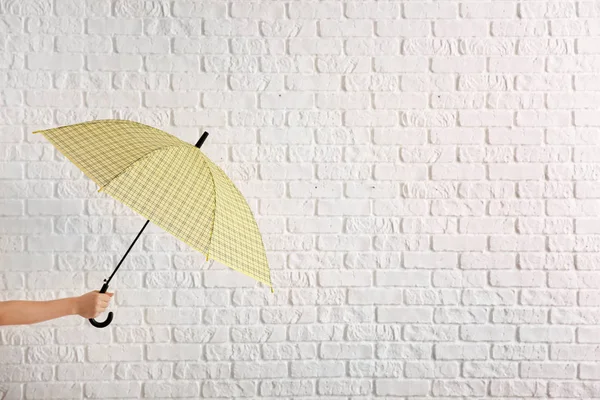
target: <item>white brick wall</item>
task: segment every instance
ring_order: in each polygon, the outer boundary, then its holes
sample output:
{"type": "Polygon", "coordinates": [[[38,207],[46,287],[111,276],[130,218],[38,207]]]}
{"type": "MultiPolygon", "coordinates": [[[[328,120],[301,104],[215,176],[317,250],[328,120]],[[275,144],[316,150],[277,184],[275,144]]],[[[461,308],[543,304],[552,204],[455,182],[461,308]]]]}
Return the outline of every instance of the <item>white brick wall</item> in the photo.
{"type": "Polygon", "coordinates": [[[101,118],[129,118],[164,129],[193,144],[205,129],[211,134],[203,149],[238,183],[257,216],[269,254],[276,290],[274,295],[242,275],[210,262],[151,225],[114,281],[116,321],[107,329],[97,330],[77,316],[32,326],[0,328],[0,399],[133,398],[397,399],[404,398],[600,398],[600,274],[600,227],[600,16],[600,1],[463,1],[326,1],[0,0],[0,299],[53,299],[98,288],[144,221],[102,193],[33,130],[101,118]]]}

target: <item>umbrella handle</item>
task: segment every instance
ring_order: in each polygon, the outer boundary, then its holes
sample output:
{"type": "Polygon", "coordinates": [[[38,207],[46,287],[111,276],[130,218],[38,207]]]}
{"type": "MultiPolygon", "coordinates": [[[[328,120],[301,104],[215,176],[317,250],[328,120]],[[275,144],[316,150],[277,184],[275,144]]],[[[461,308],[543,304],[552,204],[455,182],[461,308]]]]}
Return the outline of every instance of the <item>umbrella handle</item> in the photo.
{"type": "MultiPolygon", "coordinates": [[[[103,328],[109,326],[113,319],[113,312],[109,312],[108,316],[106,320],[102,322],[99,322],[92,318],[88,320],[94,327],[99,328],[103,328]]],[[[106,293],[106,292],[108,288],[108,283],[105,282],[99,292],[100,293],[106,293]]]]}

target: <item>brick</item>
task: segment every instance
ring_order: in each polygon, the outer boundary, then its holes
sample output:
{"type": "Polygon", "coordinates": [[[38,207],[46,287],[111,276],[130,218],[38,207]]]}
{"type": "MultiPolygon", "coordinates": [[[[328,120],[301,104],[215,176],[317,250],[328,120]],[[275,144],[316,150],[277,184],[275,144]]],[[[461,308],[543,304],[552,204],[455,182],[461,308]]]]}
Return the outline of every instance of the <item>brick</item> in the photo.
{"type": "Polygon", "coordinates": [[[298,396],[307,395],[314,392],[314,382],[307,380],[263,380],[260,385],[260,392],[262,396],[276,396],[276,397],[289,395],[298,396]]]}
{"type": "Polygon", "coordinates": [[[427,218],[407,217],[402,220],[402,230],[407,233],[445,233],[456,232],[457,228],[456,220],[453,218],[438,217],[438,218],[431,217],[427,218]]]}
{"type": "Polygon", "coordinates": [[[394,73],[417,72],[421,72],[428,68],[429,59],[425,57],[411,56],[397,57],[399,56],[377,56],[373,58],[374,71],[378,73],[394,73]]]}
{"type": "Polygon", "coordinates": [[[458,5],[450,3],[420,3],[410,3],[405,5],[404,10],[404,16],[407,18],[430,19],[454,19],[458,17],[458,5]]]}
{"type": "Polygon", "coordinates": [[[341,344],[333,343],[332,344],[326,343],[321,344],[320,354],[323,359],[359,359],[372,357],[373,353],[373,347],[369,344],[349,344],[339,343],[341,344]]]}
{"type": "Polygon", "coordinates": [[[515,304],[517,295],[516,290],[508,289],[490,290],[471,289],[463,291],[463,303],[466,305],[508,305],[515,304]]]}
{"type": "Polygon", "coordinates": [[[426,380],[403,380],[382,379],[376,380],[375,387],[376,393],[379,395],[414,396],[424,395],[423,396],[428,394],[430,390],[430,383],[426,380]]]}
{"type": "Polygon", "coordinates": [[[141,383],[135,382],[115,382],[107,390],[102,383],[86,383],[84,389],[85,396],[91,398],[138,398],[141,394],[141,383]]]}
{"type": "Polygon", "coordinates": [[[290,54],[313,55],[342,55],[343,42],[341,40],[333,38],[323,38],[321,39],[292,39],[289,44],[289,50],[290,54]]]}
{"type": "Polygon", "coordinates": [[[28,398],[35,399],[60,399],[66,396],[69,397],[74,398],[82,396],[82,384],[78,383],[49,383],[27,383],[25,386],[25,393],[28,398]]]}
{"type": "Polygon", "coordinates": [[[531,289],[521,291],[521,304],[526,305],[536,305],[541,306],[545,305],[568,306],[576,304],[576,293],[569,291],[562,291],[538,289],[531,289]]]}
{"type": "Polygon", "coordinates": [[[547,386],[545,382],[539,381],[526,381],[528,380],[514,382],[514,380],[498,380],[493,382],[492,383],[490,389],[492,395],[499,396],[524,396],[544,396],[547,390],[547,386]]]}
{"type": "Polygon", "coordinates": [[[514,18],[516,15],[516,8],[514,4],[507,3],[505,4],[501,3],[471,2],[461,4],[460,13],[463,18],[476,18],[503,19],[514,18]]]}
{"type": "Polygon", "coordinates": [[[470,309],[468,308],[441,308],[435,310],[434,321],[437,323],[449,323],[453,324],[472,323],[485,323],[488,319],[487,310],[483,308],[470,309]]]}
{"type": "Polygon", "coordinates": [[[550,381],[548,384],[548,391],[551,396],[578,397],[583,398],[598,396],[600,392],[600,384],[592,382],[556,382],[550,381]]]}
{"type": "Polygon", "coordinates": [[[531,362],[521,362],[521,377],[525,378],[542,379],[544,378],[549,379],[574,379],[577,372],[577,366],[573,363],[560,363],[538,362],[539,363],[531,362]]]}
{"type": "Polygon", "coordinates": [[[459,364],[454,362],[442,362],[438,361],[434,362],[424,361],[407,361],[405,368],[405,373],[408,378],[451,378],[459,376],[459,364]]]}
{"type": "Polygon", "coordinates": [[[217,397],[226,397],[230,398],[237,397],[250,397],[256,393],[257,388],[255,382],[245,381],[241,383],[237,383],[234,381],[205,381],[201,387],[201,393],[204,398],[217,397]]]}
{"type": "Polygon", "coordinates": [[[471,254],[462,254],[460,261],[461,268],[466,269],[510,269],[516,267],[516,256],[509,254],[504,254],[500,253],[496,254],[479,254],[475,253],[471,254]]]}
{"type": "Polygon", "coordinates": [[[35,70],[51,70],[55,69],[68,70],[78,70],[82,68],[84,63],[84,60],[82,56],[73,54],[68,55],[64,54],[31,54],[27,56],[27,64],[30,69],[35,70]]]}
{"type": "Polygon", "coordinates": [[[514,340],[516,329],[509,325],[495,325],[491,326],[469,325],[462,325],[460,335],[462,341],[476,341],[497,342],[510,341],[514,340]]]}
{"type": "Polygon", "coordinates": [[[519,329],[519,339],[524,342],[532,342],[537,343],[541,342],[560,343],[568,343],[574,341],[574,329],[567,327],[548,327],[534,326],[528,327],[524,326],[519,329]]]}
{"type": "Polygon", "coordinates": [[[468,24],[466,24],[456,21],[435,21],[433,29],[434,35],[440,37],[468,37],[485,36],[488,30],[488,22],[484,20],[476,20],[470,20],[468,24]]]}
{"type": "Polygon", "coordinates": [[[343,5],[333,1],[326,1],[322,2],[315,2],[308,4],[301,4],[293,3],[289,5],[289,17],[292,19],[338,19],[342,16],[343,5]]]}
{"type": "Polygon", "coordinates": [[[547,350],[545,345],[537,344],[532,345],[512,344],[504,344],[500,345],[492,345],[492,358],[496,360],[511,360],[515,361],[520,360],[541,360],[545,359],[547,350]]]}
{"type": "Polygon", "coordinates": [[[437,251],[479,251],[486,247],[485,238],[480,236],[466,235],[457,236],[443,235],[438,235],[433,237],[433,249],[437,251]]]}
{"type": "Polygon", "coordinates": [[[51,380],[52,374],[52,370],[47,368],[48,366],[8,366],[0,367],[0,374],[4,382],[26,382],[30,380],[41,381],[47,381],[51,380]]]}
{"type": "MultiPolygon", "coordinates": [[[[510,126],[513,121],[513,113],[510,111],[504,111],[497,110],[493,111],[459,111],[459,122],[461,126],[510,126]]],[[[537,126],[535,125],[527,125],[534,122],[525,122],[532,120],[533,116],[523,114],[523,125],[517,124],[523,126],[537,126]]],[[[521,113],[517,113],[518,116],[521,113]]]]}
{"type": "Polygon", "coordinates": [[[496,307],[492,313],[492,321],[495,323],[507,323],[516,324],[520,323],[537,324],[546,323],[548,318],[546,310],[530,308],[506,308],[496,307]]]}
{"type": "Polygon", "coordinates": [[[434,352],[436,360],[484,360],[488,358],[489,349],[487,345],[481,344],[436,344],[434,352]]]}
{"type": "Polygon", "coordinates": [[[349,3],[346,7],[345,16],[352,19],[354,18],[363,19],[395,19],[399,17],[400,13],[400,5],[394,2],[388,1],[384,1],[373,5],[363,4],[359,2],[355,2],[349,3]]]}
{"type": "Polygon", "coordinates": [[[142,347],[138,345],[106,345],[100,346],[96,345],[88,348],[88,357],[91,362],[103,362],[126,361],[142,361],[142,347]]]}
{"type": "MultiPolygon", "coordinates": [[[[580,371],[579,376],[582,379],[594,379],[597,377],[598,367],[597,363],[581,363],[579,369],[580,367],[580,371]]],[[[573,364],[567,364],[569,365],[576,366],[573,364]]]]}
{"type": "Polygon", "coordinates": [[[178,1],[173,2],[173,15],[177,17],[201,17],[209,19],[215,19],[224,18],[227,12],[225,4],[214,2],[206,2],[198,3],[190,1],[178,1]]]}
{"type": "Polygon", "coordinates": [[[516,378],[518,374],[518,367],[516,363],[480,362],[468,362],[464,364],[463,375],[467,378],[516,378]]]}

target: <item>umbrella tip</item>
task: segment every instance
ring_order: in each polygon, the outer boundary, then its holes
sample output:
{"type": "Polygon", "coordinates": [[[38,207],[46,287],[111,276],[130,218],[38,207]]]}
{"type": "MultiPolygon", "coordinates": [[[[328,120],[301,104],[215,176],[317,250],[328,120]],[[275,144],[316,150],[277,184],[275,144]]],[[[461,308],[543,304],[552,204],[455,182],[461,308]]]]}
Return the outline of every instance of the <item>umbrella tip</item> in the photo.
{"type": "Polygon", "coordinates": [[[208,132],[204,132],[203,134],[195,145],[195,147],[200,148],[209,135],[208,132]]]}

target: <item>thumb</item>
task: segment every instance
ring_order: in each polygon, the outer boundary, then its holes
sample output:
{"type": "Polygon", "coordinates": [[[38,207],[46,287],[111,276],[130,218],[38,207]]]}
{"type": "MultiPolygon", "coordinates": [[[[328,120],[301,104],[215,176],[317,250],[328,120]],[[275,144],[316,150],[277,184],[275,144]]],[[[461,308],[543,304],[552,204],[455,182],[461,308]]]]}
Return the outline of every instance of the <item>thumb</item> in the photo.
{"type": "Polygon", "coordinates": [[[104,294],[108,295],[109,297],[113,297],[114,293],[115,292],[111,293],[108,293],[108,292],[104,294]]]}

